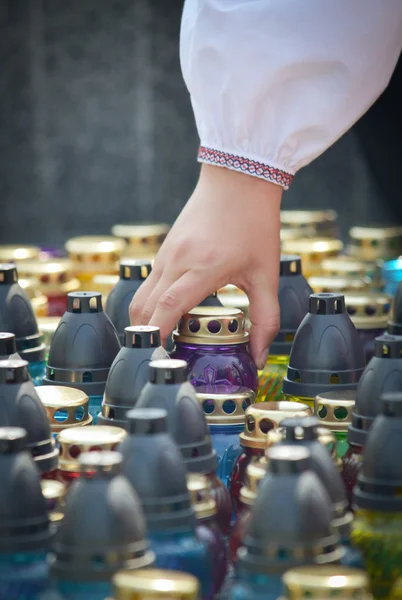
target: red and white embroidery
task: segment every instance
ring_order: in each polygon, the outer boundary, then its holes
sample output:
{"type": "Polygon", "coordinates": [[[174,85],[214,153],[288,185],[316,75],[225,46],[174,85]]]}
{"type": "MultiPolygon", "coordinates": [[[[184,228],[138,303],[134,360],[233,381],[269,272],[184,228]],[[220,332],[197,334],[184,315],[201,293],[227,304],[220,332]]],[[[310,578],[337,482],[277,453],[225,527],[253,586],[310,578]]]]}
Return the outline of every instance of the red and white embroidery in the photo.
{"type": "Polygon", "coordinates": [[[288,189],[293,180],[294,176],[282,170],[247,158],[201,146],[198,152],[198,161],[225,167],[234,170],[251,174],[267,180],[282,186],[284,189],[288,189]]]}

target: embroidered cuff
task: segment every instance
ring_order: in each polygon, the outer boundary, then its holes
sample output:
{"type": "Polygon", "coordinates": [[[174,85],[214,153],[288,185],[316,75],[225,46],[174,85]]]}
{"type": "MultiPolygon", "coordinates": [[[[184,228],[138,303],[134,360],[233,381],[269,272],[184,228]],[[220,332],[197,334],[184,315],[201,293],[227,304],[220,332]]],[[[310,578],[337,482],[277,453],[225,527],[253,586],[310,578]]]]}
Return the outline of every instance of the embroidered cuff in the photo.
{"type": "Polygon", "coordinates": [[[294,175],[283,170],[248,158],[202,146],[200,146],[198,153],[198,161],[205,163],[223,167],[257,177],[281,186],[286,190],[289,189],[294,177],[294,175]]]}

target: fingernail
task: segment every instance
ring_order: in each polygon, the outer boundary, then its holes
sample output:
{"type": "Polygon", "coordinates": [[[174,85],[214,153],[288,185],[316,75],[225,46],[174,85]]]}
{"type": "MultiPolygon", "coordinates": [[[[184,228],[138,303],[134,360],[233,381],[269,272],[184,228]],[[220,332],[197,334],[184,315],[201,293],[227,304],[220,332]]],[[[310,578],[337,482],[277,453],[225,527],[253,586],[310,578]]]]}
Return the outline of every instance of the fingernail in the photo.
{"type": "Polygon", "coordinates": [[[268,355],[269,349],[269,347],[266,347],[262,352],[260,356],[258,363],[257,361],[257,366],[259,370],[261,370],[265,367],[268,355]]]}

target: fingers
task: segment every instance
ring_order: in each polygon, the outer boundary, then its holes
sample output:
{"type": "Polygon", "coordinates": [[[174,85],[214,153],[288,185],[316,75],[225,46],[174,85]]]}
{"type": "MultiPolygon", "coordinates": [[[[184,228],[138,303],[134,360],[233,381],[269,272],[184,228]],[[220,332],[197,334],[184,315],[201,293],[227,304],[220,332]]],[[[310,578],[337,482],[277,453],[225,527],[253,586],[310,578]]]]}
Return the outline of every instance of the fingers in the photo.
{"type": "Polygon", "coordinates": [[[165,340],[175,326],[183,315],[203,301],[205,297],[217,289],[218,283],[210,278],[210,273],[206,273],[202,278],[199,272],[193,270],[188,271],[173,283],[162,293],[157,302],[152,316],[148,324],[160,327],[162,340],[165,340]]]}
{"type": "Polygon", "coordinates": [[[261,369],[265,366],[270,345],[277,334],[280,326],[280,313],[277,293],[277,289],[273,289],[272,284],[269,284],[265,279],[250,286],[247,291],[250,303],[249,309],[249,313],[251,324],[251,351],[258,368],[261,369]]]}
{"type": "Polygon", "coordinates": [[[141,285],[135,294],[130,304],[129,311],[130,321],[131,325],[137,325],[148,324],[148,322],[143,323],[142,315],[147,299],[152,293],[159,281],[160,277],[160,273],[156,270],[152,270],[148,277],[141,285]]]}

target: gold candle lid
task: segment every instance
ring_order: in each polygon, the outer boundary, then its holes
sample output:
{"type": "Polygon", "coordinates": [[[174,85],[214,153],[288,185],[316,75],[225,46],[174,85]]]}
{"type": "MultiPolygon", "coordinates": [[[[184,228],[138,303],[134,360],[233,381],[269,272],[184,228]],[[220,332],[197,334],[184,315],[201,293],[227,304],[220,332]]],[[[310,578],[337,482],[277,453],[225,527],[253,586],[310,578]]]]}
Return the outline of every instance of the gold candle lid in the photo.
{"type": "Polygon", "coordinates": [[[80,472],[79,456],[84,452],[97,451],[114,451],[127,435],[126,431],[120,427],[97,425],[95,426],[90,425],[81,427],[72,427],[61,430],[57,437],[60,447],[60,451],[59,466],[60,470],[68,472],[80,472]]]}
{"type": "Polygon", "coordinates": [[[361,257],[364,259],[390,258],[394,258],[398,256],[402,250],[402,226],[394,227],[367,227],[357,226],[350,229],[349,234],[351,241],[350,251],[353,255],[361,257]]]}
{"type": "Polygon", "coordinates": [[[131,245],[146,246],[150,245],[151,246],[160,245],[168,234],[170,227],[168,224],[160,223],[129,223],[125,224],[117,224],[113,226],[111,231],[113,235],[119,238],[122,238],[131,245]]]}
{"type": "Polygon", "coordinates": [[[247,466],[246,471],[245,485],[240,489],[240,499],[242,503],[249,506],[253,505],[258,492],[259,486],[267,471],[267,463],[264,456],[264,461],[259,460],[252,462],[247,466]]]}
{"type": "Polygon", "coordinates": [[[342,391],[334,391],[318,394],[315,398],[315,413],[324,426],[335,432],[346,432],[352,421],[352,411],[355,404],[356,390],[346,390],[342,391]]]}
{"type": "Polygon", "coordinates": [[[117,264],[125,247],[125,242],[120,238],[109,236],[84,236],[72,238],[66,242],[65,247],[73,264],[74,271],[83,270],[102,272],[102,269],[114,267],[117,271],[117,264]]]}
{"type": "Polygon", "coordinates": [[[45,407],[52,432],[57,433],[66,428],[89,425],[92,423],[92,417],[88,411],[89,398],[83,391],[71,387],[45,385],[36,387],[36,390],[44,407],[45,407]]]}
{"type": "Polygon", "coordinates": [[[298,239],[290,240],[284,242],[282,249],[283,253],[309,257],[310,261],[315,258],[321,261],[327,256],[329,257],[338,255],[343,250],[343,244],[341,240],[330,238],[302,238],[298,239]]]}
{"type": "Polygon", "coordinates": [[[197,397],[204,411],[208,424],[212,425],[215,424],[225,425],[244,424],[245,420],[245,410],[255,401],[255,393],[250,389],[243,387],[235,388],[232,392],[228,393],[225,386],[214,386],[214,392],[211,393],[201,387],[196,389],[197,397]]]}
{"type": "Polygon", "coordinates": [[[62,482],[55,480],[41,480],[42,493],[46,501],[48,509],[50,520],[55,523],[60,522],[64,516],[64,509],[65,505],[64,501],[66,493],[66,486],[62,482]]]}
{"type": "Polygon", "coordinates": [[[349,277],[323,276],[318,275],[316,276],[312,276],[308,278],[308,282],[315,293],[337,293],[358,292],[368,290],[371,284],[368,278],[356,279],[349,277]]]}
{"type": "Polygon", "coordinates": [[[285,589],[285,597],[289,600],[297,600],[301,598],[310,598],[318,600],[329,600],[335,596],[343,600],[348,598],[356,600],[367,600],[371,597],[369,594],[369,583],[367,574],[361,570],[344,567],[337,565],[329,566],[312,566],[300,567],[289,570],[284,574],[282,579],[285,589]]]}
{"type": "Polygon", "coordinates": [[[199,596],[199,583],[196,577],[189,574],[171,570],[145,569],[147,570],[120,571],[113,577],[114,595],[115,600],[197,600],[199,596]]]}
{"type": "Polygon", "coordinates": [[[65,294],[79,290],[80,282],[72,276],[72,263],[67,259],[52,260],[34,261],[30,260],[24,261],[18,266],[18,272],[24,277],[34,277],[38,282],[39,287],[45,294],[58,293],[65,294]]]}
{"type": "Polygon", "coordinates": [[[17,262],[19,267],[19,261],[38,259],[41,251],[39,247],[34,246],[6,245],[0,245],[0,263],[17,262]]]}
{"type": "Polygon", "coordinates": [[[329,210],[281,210],[280,215],[280,220],[282,225],[286,225],[299,227],[305,225],[315,225],[330,222],[336,223],[338,214],[333,210],[327,209],[329,210]]]}
{"type": "Polygon", "coordinates": [[[389,321],[391,310],[391,302],[389,296],[385,294],[372,292],[373,293],[366,292],[364,293],[345,293],[345,299],[346,309],[353,323],[357,329],[386,329],[389,321]]]}
{"type": "Polygon", "coordinates": [[[359,278],[361,279],[367,277],[370,271],[374,269],[374,265],[354,257],[342,255],[337,257],[329,258],[323,260],[321,265],[323,273],[328,276],[355,278],[359,278]]]}
{"type": "Polygon", "coordinates": [[[189,474],[187,477],[187,486],[190,493],[192,503],[195,513],[197,519],[207,518],[213,516],[217,513],[217,508],[215,500],[212,496],[210,486],[207,477],[197,474],[189,474]]]}
{"type": "Polygon", "coordinates": [[[177,328],[173,333],[173,339],[177,342],[199,345],[201,344],[212,345],[230,345],[242,343],[247,343],[249,340],[249,334],[245,328],[245,317],[243,312],[237,308],[217,307],[196,307],[183,316],[179,323],[177,328]]]}
{"type": "Polygon", "coordinates": [[[312,415],[312,410],[306,405],[301,403],[286,401],[278,402],[266,402],[254,404],[247,408],[246,413],[245,431],[240,434],[240,444],[246,447],[264,450],[267,446],[267,435],[270,430],[277,428],[283,419],[287,418],[312,415]]]}

